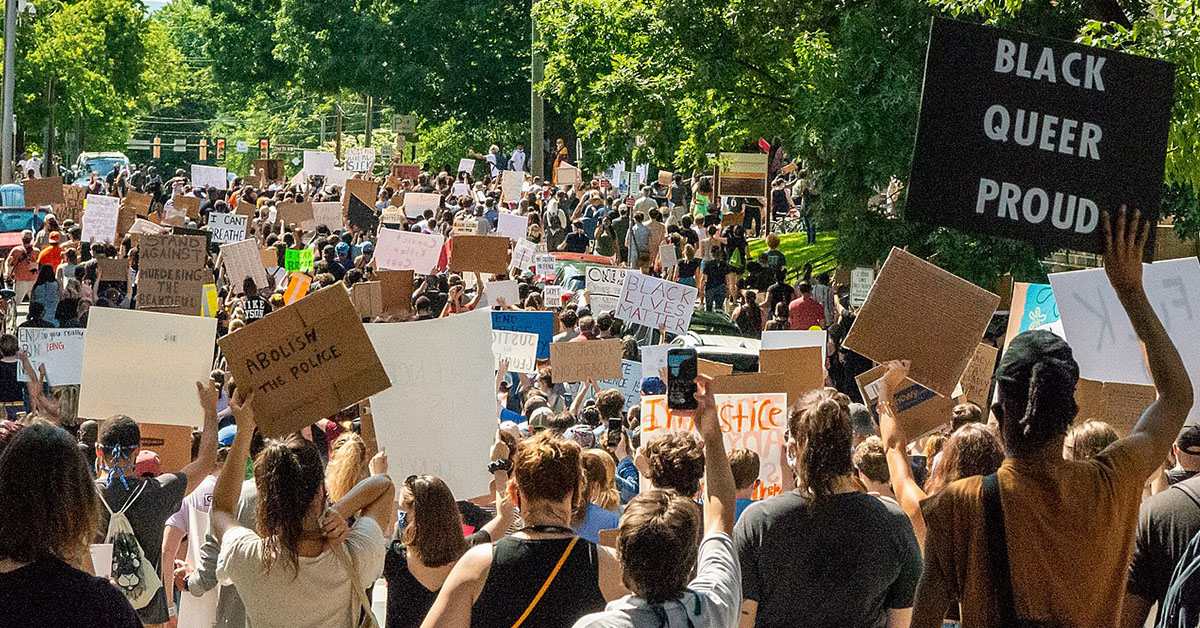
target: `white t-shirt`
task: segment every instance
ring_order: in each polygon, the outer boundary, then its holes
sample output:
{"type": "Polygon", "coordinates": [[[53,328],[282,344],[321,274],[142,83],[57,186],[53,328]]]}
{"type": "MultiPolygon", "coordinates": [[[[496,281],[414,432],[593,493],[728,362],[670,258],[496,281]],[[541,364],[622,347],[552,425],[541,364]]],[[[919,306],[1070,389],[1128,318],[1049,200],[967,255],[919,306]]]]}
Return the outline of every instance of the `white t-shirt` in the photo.
{"type": "Polygon", "coordinates": [[[730,537],[723,533],[706,535],[699,548],[697,576],[689,583],[687,592],[675,600],[653,606],[640,598],[630,595],[609,603],[604,612],[587,615],[575,623],[574,628],[688,628],[736,628],[739,622],[742,597],[742,581],[740,565],[730,537]],[[657,605],[666,615],[667,621],[664,625],[652,607],[657,605]]]}
{"type": "Polygon", "coordinates": [[[386,549],[382,531],[377,523],[369,517],[359,517],[352,526],[344,547],[357,562],[358,574],[352,579],[333,549],[315,557],[299,557],[299,574],[294,574],[287,561],[278,560],[268,572],[263,567],[263,541],[254,531],[240,526],[230,530],[223,536],[216,574],[221,584],[234,584],[244,604],[250,624],[256,628],[343,628],[356,625],[360,603],[353,586],[371,587],[382,573],[386,549]]]}

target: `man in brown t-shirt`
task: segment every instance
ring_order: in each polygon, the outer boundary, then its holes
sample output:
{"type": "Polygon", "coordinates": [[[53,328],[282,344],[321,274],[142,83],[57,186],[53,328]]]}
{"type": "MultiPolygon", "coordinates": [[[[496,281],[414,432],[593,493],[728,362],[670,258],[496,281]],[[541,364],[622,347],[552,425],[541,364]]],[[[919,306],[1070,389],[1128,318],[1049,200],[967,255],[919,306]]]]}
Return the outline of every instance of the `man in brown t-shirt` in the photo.
{"type": "MultiPolygon", "coordinates": [[[[1007,457],[998,474],[1011,575],[1014,612],[1016,619],[1050,622],[1057,626],[1095,628],[1117,626],[1143,483],[1162,461],[1192,406],[1193,392],[1184,364],[1149,302],[1142,285],[1142,261],[1147,232],[1136,213],[1128,223],[1123,209],[1113,226],[1107,214],[1104,222],[1108,243],[1104,268],[1143,346],[1159,394],[1128,437],[1119,440],[1090,461],[1064,461],[1061,455],[1063,439],[1078,411],[1073,397],[1079,371],[1066,342],[1045,331],[1030,331],[1015,338],[996,371],[997,399],[992,408],[998,419],[1007,457]]],[[[922,506],[927,529],[924,569],[914,607],[913,628],[939,628],[949,607],[958,601],[964,628],[1001,627],[1003,610],[997,603],[985,529],[980,476],[957,480],[922,506]]]]}

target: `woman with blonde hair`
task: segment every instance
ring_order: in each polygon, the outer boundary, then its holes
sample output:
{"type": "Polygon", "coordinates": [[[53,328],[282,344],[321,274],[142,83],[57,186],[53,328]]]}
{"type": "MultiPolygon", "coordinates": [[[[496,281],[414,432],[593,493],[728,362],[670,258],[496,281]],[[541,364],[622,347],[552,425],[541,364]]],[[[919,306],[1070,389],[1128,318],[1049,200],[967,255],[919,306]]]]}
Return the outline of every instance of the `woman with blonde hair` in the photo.
{"type": "Polygon", "coordinates": [[[1088,420],[1080,424],[1073,426],[1068,433],[1064,441],[1063,456],[1064,460],[1077,461],[1090,460],[1119,439],[1119,435],[1111,425],[1105,422],[1096,420],[1088,420]]]}
{"type": "Polygon", "coordinates": [[[347,432],[337,437],[332,446],[325,480],[326,492],[330,500],[336,502],[343,497],[361,481],[369,476],[368,464],[370,459],[365,442],[359,435],[353,432],[347,432]]]}

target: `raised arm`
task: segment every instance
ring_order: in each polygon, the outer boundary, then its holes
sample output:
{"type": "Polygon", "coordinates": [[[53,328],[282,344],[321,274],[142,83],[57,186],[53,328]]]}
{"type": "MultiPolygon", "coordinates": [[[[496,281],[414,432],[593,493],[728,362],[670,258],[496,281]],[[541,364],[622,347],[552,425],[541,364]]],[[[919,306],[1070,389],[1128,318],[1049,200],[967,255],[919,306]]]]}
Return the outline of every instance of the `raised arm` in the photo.
{"type": "MultiPolygon", "coordinates": [[[[237,517],[237,506],[255,425],[252,407],[253,392],[240,403],[231,396],[229,403],[237,424],[237,431],[226,461],[219,474],[213,493],[211,511],[211,524],[213,535],[222,540],[226,532],[240,526],[237,517]]],[[[197,383],[203,398],[204,392],[204,385],[197,383]]]]}
{"type": "Polygon", "coordinates": [[[204,420],[198,450],[197,458],[183,468],[181,472],[185,474],[187,479],[186,493],[195,489],[206,476],[212,472],[216,465],[218,421],[216,406],[219,396],[219,392],[215,383],[210,378],[206,383],[197,382],[197,387],[202,408],[204,412],[204,420]]]}
{"type": "Polygon", "coordinates": [[[726,452],[713,394],[709,387],[712,378],[701,376],[696,379],[697,389],[695,396],[698,404],[694,414],[694,423],[704,442],[705,471],[704,534],[722,533],[732,536],[736,507],[736,493],[732,471],[726,452]]]}
{"type": "MultiPolygon", "coordinates": [[[[482,527],[492,541],[497,540],[505,535],[514,518],[515,510],[514,504],[508,496],[508,471],[504,469],[497,469],[493,474],[493,490],[495,497],[496,516],[482,527]]],[[[489,461],[507,460],[510,453],[508,447],[497,432],[496,438],[489,455],[489,461]]]]}
{"type": "Polygon", "coordinates": [[[887,368],[880,391],[877,409],[879,417],[881,438],[885,447],[890,480],[898,502],[911,521],[918,543],[924,544],[926,528],[920,504],[927,496],[914,479],[906,450],[909,438],[897,419],[897,411],[894,396],[906,379],[910,365],[910,361],[892,361],[887,363],[887,368]]]}
{"type": "Polygon", "coordinates": [[[1181,357],[1147,298],[1142,282],[1142,261],[1149,230],[1154,225],[1141,222],[1140,211],[1127,218],[1126,208],[1122,207],[1114,224],[1111,216],[1106,213],[1103,222],[1106,241],[1105,267],[1106,273],[1143,347],[1151,377],[1159,395],[1143,414],[1128,439],[1138,449],[1144,477],[1148,477],[1161,462],[1182,427],[1194,401],[1192,385],[1181,357]]]}

